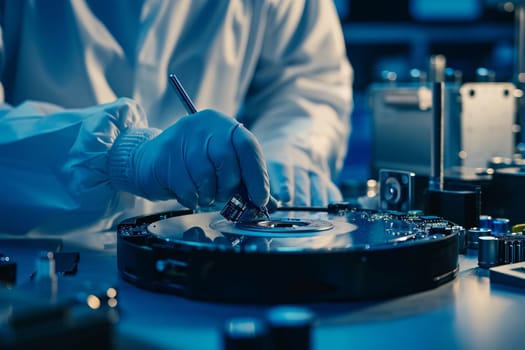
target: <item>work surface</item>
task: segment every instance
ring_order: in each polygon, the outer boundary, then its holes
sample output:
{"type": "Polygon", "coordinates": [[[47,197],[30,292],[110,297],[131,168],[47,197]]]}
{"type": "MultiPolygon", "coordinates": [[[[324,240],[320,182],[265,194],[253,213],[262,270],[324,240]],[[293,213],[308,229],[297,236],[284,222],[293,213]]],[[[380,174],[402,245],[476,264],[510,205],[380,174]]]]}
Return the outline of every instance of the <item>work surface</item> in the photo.
{"type": "MultiPolygon", "coordinates": [[[[317,323],[313,331],[313,349],[525,349],[525,335],[523,323],[525,319],[525,290],[490,283],[487,271],[477,267],[477,255],[460,256],[460,272],[454,280],[433,290],[388,300],[367,302],[307,304],[317,317],[317,323]]],[[[232,317],[263,317],[273,305],[248,305],[220,304],[187,300],[176,296],[159,294],[139,289],[119,278],[116,263],[116,241],[114,232],[74,235],[63,237],[63,251],[80,251],[80,259],[77,275],[64,277],[80,281],[87,280],[97,283],[115,283],[119,292],[119,320],[116,326],[117,349],[222,349],[222,329],[225,322],[232,317]]],[[[0,242],[0,251],[13,259],[18,265],[17,284],[27,283],[34,268],[34,258],[39,250],[50,249],[54,241],[23,239],[14,243],[4,237],[0,242]]],[[[385,269],[389,268],[385,261],[385,269]]]]}

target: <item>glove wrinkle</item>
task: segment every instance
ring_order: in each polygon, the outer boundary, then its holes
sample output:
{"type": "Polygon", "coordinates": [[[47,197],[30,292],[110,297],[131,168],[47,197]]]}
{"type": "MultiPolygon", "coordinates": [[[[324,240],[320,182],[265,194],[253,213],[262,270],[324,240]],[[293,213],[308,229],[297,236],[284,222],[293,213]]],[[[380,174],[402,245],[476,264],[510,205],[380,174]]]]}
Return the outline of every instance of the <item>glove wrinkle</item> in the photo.
{"type": "Polygon", "coordinates": [[[219,135],[215,134],[211,136],[205,150],[206,152],[206,157],[209,159],[214,170],[216,180],[215,195],[215,199],[220,202],[225,202],[229,200],[232,195],[234,190],[239,186],[240,175],[239,162],[237,158],[236,153],[233,148],[232,137],[234,126],[230,125],[227,130],[219,135]],[[226,143],[229,147],[225,147],[226,143]]]}
{"type": "MultiPolygon", "coordinates": [[[[164,188],[166,192],[172,194],[173,198],[177,199],[177,201],[181,202],[180,197],[173,189],[173,187],[169,185],[169,182],[164,181],[163,182],[161,177],[160,177],[155,171],[154,176],[158,183],[164,188]]],[[[173,178],[176,182],[177,180],[176,172],[173,171],[174,167],[173,163],[174,163],[173,157],[172,156],[168,156],[167,162],[168,166],[168,179],[169,179],[173,178]]]]}
{"type": "Polygon", "coordinates": [[[192,177],[196,187],[198,196],[198,205],[206,207],[211,206],[215,202],[217,185],[218,181],[216,173],[217,173],[214,163],[211,159],[208,151],[213,135],[208,135],[203,143],[204,153],[206,158],[204,162],[196,165],[199,167],[205,167],[204,176],[198,176],[197,179],[202,179],[198,181],[192,177]]]}
{"type": "MultiPolygon", "coordinates": [[[[199,198],[200,205],[207,206],[212,206],[215,202],[217,198],[218,194],[218,185],[220,180],[217,174],[219,170],[213,160],[210,154],[210,147],[212,140],[213,136],[208,136],[204,144],[205,152],[208,163],[210,164],[214,171],[208,176],[213,177],[212,184],[210,187],[209,193],[210,197],[201,199],[199,198]]],[[[201,191],[201,187],[202,186],[198,185],[198,190],[200,194],[201,191]]]]}
{"type": "Polygon", "coordinates": [[[265,206],[269,200],[269,179],[262,151],[254,135],[248,132],[240,122],[233,129],[231,138],[234,151],[240,168],[241,182],[246,188],[249,199],[252,203],[258,206],[265,206]]]}
{"type": "Polygon", "coordinates": [[[191,209],[195,209],[197,205],[198,197],[197,186],[195,180],[188,165],[197,160],[190,158],[192,157],[188,157],[188,141],[185,137],[181,148],[182,156],[182,160],[184,171],[191,183],[191,188],[186,188],[186,191],[182,192],[182,196],[183,204],[191,209]]]}

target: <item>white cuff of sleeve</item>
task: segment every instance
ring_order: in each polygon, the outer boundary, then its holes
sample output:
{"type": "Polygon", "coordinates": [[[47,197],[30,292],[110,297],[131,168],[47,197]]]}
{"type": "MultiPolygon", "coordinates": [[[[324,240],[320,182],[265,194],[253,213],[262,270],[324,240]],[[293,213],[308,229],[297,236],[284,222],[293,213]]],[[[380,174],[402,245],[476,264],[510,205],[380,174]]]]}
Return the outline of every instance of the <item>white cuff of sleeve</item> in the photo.
{"type": "Polygon", "coordinates": [[[160,130],[152,128],[146,129],[138,129],[130,128],[121,133],[110,150],[108,156],[108,173],[110,182],[117,190],[133,193],[137,193],[138,190],[133,180],[135,168],[133,162],[133,156],[137,148],[145,142],[151,140],[159,134],[160,130]]]}

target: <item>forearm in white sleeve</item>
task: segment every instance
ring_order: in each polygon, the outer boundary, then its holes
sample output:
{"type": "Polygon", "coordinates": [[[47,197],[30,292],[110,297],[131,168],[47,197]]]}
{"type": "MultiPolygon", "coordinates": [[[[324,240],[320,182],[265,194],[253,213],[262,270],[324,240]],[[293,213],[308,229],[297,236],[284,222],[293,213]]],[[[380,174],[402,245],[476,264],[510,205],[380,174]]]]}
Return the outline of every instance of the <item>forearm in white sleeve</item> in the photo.
{"type": "Polygon", "coordinates": [[[334,6],[331,1],[319,0],[308,1],[294,0],[277,2],[275,7],[268,13],[268,22],[260,62],[257,68],[245,107],[247,122],[260,141],[266,157],[271,161],[273,157],[280,157],[286,155],[286,147],[295,147],[295,157],[304,157],[304,161],[309,163],[313,170],[320,171],[334,179],[341,167],[346,151],[350,128],[349,118],[352,106],[352,69],[347,59],[343,37],[334,6]]]}
{"type": "Polygon", "coordinates": [[[17,234],[32,231],[50,233],[59,233],[86,227],[104,229],[112,225],[112,219],[126,208],[133,207],[136,197],[124,191],[131,190],[124,176],[127,170],[118,166],[126,163],[133,148],[157,135],[158,130],[148,128],[145,114],[136,103],[128,99],[120,99],[112,103],[83,109],[72,109],[66,110],[50,104],[38,102],[27,102],[12,109],[4,104],[0,114],[0,209],[3,218],[0,222],[0,232],[17,234]],[[112,167],[107,156],[116,142],[120,149],[114,149],[112,167]]]}

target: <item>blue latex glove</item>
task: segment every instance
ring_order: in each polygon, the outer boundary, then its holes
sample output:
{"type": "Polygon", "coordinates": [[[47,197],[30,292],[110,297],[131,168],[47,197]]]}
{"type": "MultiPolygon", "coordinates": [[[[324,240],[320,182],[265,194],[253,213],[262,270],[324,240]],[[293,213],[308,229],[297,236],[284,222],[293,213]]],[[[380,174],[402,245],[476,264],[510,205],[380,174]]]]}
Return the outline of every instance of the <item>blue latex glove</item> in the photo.
{"type": "Polygon", "coordinates": [[[303,152],[292,147],[283,147],[280,152],[273,150],[265,153],[270,181],[271,195],[286,206],[325,206],[332,202],[342,201],[342,196],[340,191],[330,178],[328,174],[317,169],[313,163],[303,152]]]}
{"type": "Polygon", "coordinates": [[[150,199],[176,198],[180,203],[189,208],[212,205],[215,201],[226,202],[238,189],[241,183],[245,186],[250,200],[257,206],[267,205],[269,197],[269,180],[261,149],[253,134],[232,118],[212,110],[206,110],[182,118],[155,138],[138,147],[133,157],[135,172],[135,182],[141,194],[150,199]]]}

